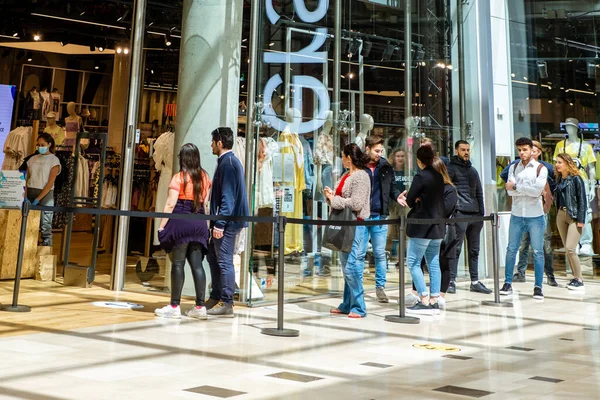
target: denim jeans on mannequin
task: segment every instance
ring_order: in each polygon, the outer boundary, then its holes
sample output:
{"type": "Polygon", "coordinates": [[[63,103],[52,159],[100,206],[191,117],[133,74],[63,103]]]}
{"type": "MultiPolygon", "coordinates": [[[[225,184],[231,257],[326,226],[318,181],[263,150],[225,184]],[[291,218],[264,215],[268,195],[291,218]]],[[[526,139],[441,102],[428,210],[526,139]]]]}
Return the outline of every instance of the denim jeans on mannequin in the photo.
{"type": "Polygon", "coordinates": [[[407,252],[407,263],[414,283],[418,293],[422,297],[427,296],[427,288],[423,272],[421,269],[421,260],[425,255],[430,277],[430,295],[436,297],[440,295],[441,273],[439,259],[440,247],[443,239],[409,238],[407,252]]]}
{"type": "Polygon", "coordinates": [[[542,288],[544,268],[544,257],[543,248],[545,224],[545,219],[543,215],[538,217],[519,217],[511,215],[508,238],[508,243],[506,252],[505,269],[505,283],[512,284],[516,256],[520,246],[523,235],[527,231],[529,234],[534,255],[535,286],[542,288]]]}
{"type": "Polygon", "coordinates": [[[344,283],[343,302],[337,307],[340,311],[347,314],[351,312],[364,316],[366,315],[366,305],[364,301],[364,289],[363,285],[364,263],[363,241],[367,233],[366,227],[357,225],[354,240],[351,252],[339,252],[340,259],[344,278],[344,283]]]}
{"type": "MultiPolygon", "coordinates": [[[[386,281],[387,267],[386,246],[388,229],[388,225],[381,225],[377,226],[366,226],[363,242],[362,243],[363,247],[362,252],[363,258],[358,261],[364,264],[364,260],[368,246],[369,238],[370,236],[375,261],[376,271],[376,288],[385,288],[386,281]]],[[[374,216],[366,220],[369,221],[385,220],[387,218],[379,216],[374,216]]]]}
{"type": "MultiPolygon", "coordinates": [[[[554,257],[551,242],[552,230],[549,221],[549,215],[545,213],[545,221],[546,227],[544,233],[544,268],[545,272],[548,277],[554,277],[554,272],[553,261],[554,257]]],[[[518,272],[519,274],[524,275],[528,265],[530,244],[529,233],[524,233],[519,251],[518,272]]]]}

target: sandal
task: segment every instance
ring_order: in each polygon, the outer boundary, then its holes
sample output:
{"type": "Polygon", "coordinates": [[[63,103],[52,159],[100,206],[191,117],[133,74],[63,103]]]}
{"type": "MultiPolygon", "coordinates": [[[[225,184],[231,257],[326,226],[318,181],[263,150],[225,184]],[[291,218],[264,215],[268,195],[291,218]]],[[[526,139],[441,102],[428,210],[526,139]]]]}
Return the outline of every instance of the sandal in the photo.
{"type": "Polygon", "coordinates": [[[347,314],[343,312],[337,308],[332,308],[334,309],[330,309],[330,314],[337,314],[335,315],[343,314],[347,314]]]}
{"type": "Polygon", "coordinates": [[[352,312],[348,314],[348,318],[359,319],[364,317],[359,314],[352,312]]]}

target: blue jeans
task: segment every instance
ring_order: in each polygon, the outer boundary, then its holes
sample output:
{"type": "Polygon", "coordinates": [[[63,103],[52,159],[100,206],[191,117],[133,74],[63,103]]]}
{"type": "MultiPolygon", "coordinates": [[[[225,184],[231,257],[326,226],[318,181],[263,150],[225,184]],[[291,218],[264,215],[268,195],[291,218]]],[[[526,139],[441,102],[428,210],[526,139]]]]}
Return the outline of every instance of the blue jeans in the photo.
{"type": "Polygon", "coordinates": [[[436,297],[440,295],[441,275],[439,256],[442,239],[409,238],[407,252],[407,263],[415,286],[420,296],[427,296],[427,289],[421,265],[421,260],[425,255],[430,277],[430,295],[436,297]]]}
{"type": "Polygon", "coordinates": [[[210,298],[218,301],[220,300],[224,303],[233,304],[233,297],[235,289],[235,271],[233,263],[233,256],[237,234],[242,230],[238,228],[225,228],[222,239],[216,239],[212,238],[209,240],[207,257],[210,267],[212,284],[211,289],[210,298]]]}
{"type": "Polygon", "coordinates": [[[344,280],[343,302],[337,307],[340,311],[347,314],[351,312],[364,316],[366,315],[366,305],[364,301],[363,275],[364,271],[364,247],[363,242],[368,233],[366,227],[362,226],[357,226],[351,253],[339,252],[344,280]]]}
{"type": "Polygon", "coordinates": [[[525,232],[529,233],[530,240],[534,255],[535,286],[542,288],[544,268],[544,243],[545,219],[543,215],[538,217],[519,217],[511,215],[508,241],[505,264],[505,283],[512,284],[516,256],[520,246],[523,235],[525,232]]]}
{"type": "MultiPolygon", "coordinates": [[[[386,253],[386,245],[388,229],[388,225],[381,225],[379,226],[366,226],[363,242],[362,257],[363,258],[358,260],[364,264],[364,260],[367,249],[370,235],[375,260],[376,270],[376,288],[384,288],[386,283],[387,262],[386,253]]],[[[370,221],[385,220],[385,217],[375,216],[366,220],[370,221]]]]}
{"type": "MultiPolygon", "coordinates": [[[[554,277],[553,258],[553,250],[551,244],[551,238],[552,234],[549,222],[549,214],[544,215],[546,227],[544,233],[544,261],[545,259],[544,267],[546,275],[550,278],[554,277]]],[[[529,233],[525,233],[522,238],[520,250],[519,249],[518,273],[524,276],[528,265],[530,242],[529,233]]]]}

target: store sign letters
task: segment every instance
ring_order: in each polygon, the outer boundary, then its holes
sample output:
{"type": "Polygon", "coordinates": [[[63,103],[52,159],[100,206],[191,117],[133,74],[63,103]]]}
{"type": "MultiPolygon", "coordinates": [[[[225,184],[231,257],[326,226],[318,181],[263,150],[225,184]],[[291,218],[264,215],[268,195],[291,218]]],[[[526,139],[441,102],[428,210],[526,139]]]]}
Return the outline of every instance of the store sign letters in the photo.
{"type": "MultiPolygon", "coordinates": [[[[292,76],[291,86],[294,90],[293,102],[292,107],[302,111],[302,105],[303,89],[310,89],[315,93],[318,99],[318,110],[316,119],[301,123],[298,128],[298,134],[311,132],[319,128],[324,124],[331,105],[327,87],[320,81],[312,76],[304,75],[292,76]]],[[[327,51],[316,51],[324,45],[328,35],[327,28],[317,28],[314,33],[312,42],[305,48],[297,52],[288,52],[274,53],[268,52],[264,54],[264,63],[271,64],[291,64],[295,63],[304,64],[327,64],[327,51]]],[[[265,86],[263,99],[265,106],[263,120],[279,131],[283,131],[287,125],[286,121],[280,119],[272,106],[272,97],[274,92],[283,82],[281,75],[277,74],[270,78],[265,86]]],[[[308,10],[304,0],[293,0],[296,17],[307,23],[316,23],[325,17],[329,6],[329,0],[319,0],[317,7],[312,11],[308,10]]],[[[281,17],[275,10],[273,6],[273,0],[266,0],[266,11],[268,19],[273,25],[277,23],[281,17]]]]}

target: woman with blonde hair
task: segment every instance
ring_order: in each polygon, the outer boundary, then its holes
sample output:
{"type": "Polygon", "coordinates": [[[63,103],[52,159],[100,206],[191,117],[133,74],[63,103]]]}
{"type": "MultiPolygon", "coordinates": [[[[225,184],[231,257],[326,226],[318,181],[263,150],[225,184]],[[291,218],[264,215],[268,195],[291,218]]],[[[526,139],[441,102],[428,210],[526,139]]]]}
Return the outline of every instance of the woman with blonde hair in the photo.
{"type": "Polygon", "coordinates": [[[578,169],[571,156],[565,153],[559,153],[556,158],[556,164],[555,169],[557,182],[554,195],[556,203],[557,213],[557,227],[566,252],[566,255],[574,277],[566,287],[571,290],[583,290],[584,288],[579,258],[577,254],[577,250],[585,221],[587,206],[587,199],[585,189],[585,185],[578,169]]]}

